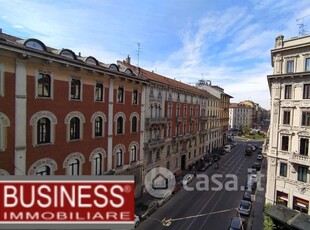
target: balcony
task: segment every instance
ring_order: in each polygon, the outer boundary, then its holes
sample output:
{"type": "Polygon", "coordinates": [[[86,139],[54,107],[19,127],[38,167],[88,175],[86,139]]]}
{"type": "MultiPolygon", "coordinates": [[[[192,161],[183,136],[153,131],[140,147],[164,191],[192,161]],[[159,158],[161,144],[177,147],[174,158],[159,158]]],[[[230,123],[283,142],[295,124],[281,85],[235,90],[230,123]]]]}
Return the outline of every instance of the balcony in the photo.
{"type": "Polygon", "coordinates": [[[303,165],[310,166],[310,157],[306,155],[302,155],[294,153],[291,153],[289,159],[290,162],[293,163],[303,165]]]}
{"type": "Polygon", "coordinates": [[[147,143],[144,144],[144,149],[154,148],[156,147],[160,147],[165,144],[165,140],[163,139],[159,139],[161,140],[151,140],[147,143]]]}
{"type": "Polygon", "coordinates": [[[207,121],[208,119],[208,117],[204,115],[202,115],[201,117],[200,115],[200,120],[203,121],[207,121]]]}
{"type": "Polygon", "coordinates": [[[146,126],[150,126],[154,124],[165,124],[166,120],[166,118],[162,117],[159,117],[155,118],[146,118],[145,120],[146,126]]]}

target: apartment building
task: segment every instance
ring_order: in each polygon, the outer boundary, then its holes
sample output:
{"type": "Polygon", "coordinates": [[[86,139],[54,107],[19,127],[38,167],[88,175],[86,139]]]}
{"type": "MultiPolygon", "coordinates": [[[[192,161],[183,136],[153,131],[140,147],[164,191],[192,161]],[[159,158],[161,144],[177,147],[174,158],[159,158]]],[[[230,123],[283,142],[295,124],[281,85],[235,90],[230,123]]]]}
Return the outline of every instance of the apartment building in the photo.
{"type": "MultiPolygon", "coordinates": [[[[212,153],[212,151],[222,146],[227,140],[227,135],[223,135],[223,130],[227,131],[228,121],[225,126],[221,126],[220,111],[221,99],[212,95],[209,91],[197,88],[138,67],[131,64],[128,58],[126,60],[117,62],[119,66],[130,69],[137,75],[149,80],[146,88],[145,115],[144,165],[144,175],[153,168],[158,167],[166,167],[176,174],[195,165],[202,157],[212,153]]],[[[225,97],[225,106],[229,102],[229,97],[225,97]]]]}
{"type": "Polygon", "coordinates": [[[204,80],[199,80],[199,82],[195,86],[199,88],[205,90],[210,93],[213,97],[213,99],[208,100],[210,108],[210,116],[213,117],[215,124],[215,129],[213,128],[211,132],[211,136],[213,132],[214,134],[217,138],[218,145],[225,145],[227,141],[229,125],[229,110],[230,100],[232,97],[224,92],[224,89],[216,85],[212,85],[212,83],[209,79],[208,81],[204,80]]]}
{"type": "Polygon", "coordinates": [[[269,132],[269,138],[265,143],[263,151],[267,155],[268,167],[267,173],[266,202],[273,204],[282,204],[299,212],[309,214],[310,188],[310,177],[309,173],[310,161],[309,153],[310,125],[310,36],[296,37],[285,41],[283,36],[278,36],[275,41],[275,48],[271,50],[271,62],[273,69],[273,74],[267,76],[271,99],[271,118],[269,132]]]}
{"type": "Polygon", "coordinates": [[[252,117],[253,112],[253,108],[251,106],[239,103],[230,103],[229,110],[229,129],[236,129],[241,130],[244,128],[252,128],[252,124],[253,124],[252,120],[253,116],[252,117]]]}
{"type": "Polygon", "coordinates": [[[41,41],[36,39],[22,39],[1,33],[0,38],[0,175],[84,175],[127,174],[134,175],[136,180],[136,194],[141,192],[144,138],[144,100],[146,80],[136,75],[130,69],[121,69],[115,64],[107,64],[99,62],[94,56],[84,57],[76,54],[70,49],[56,49],[48,47],[41,41]]]}
{"type": "Polygon", "coordinates": [[[156,167],[166,167],[176,174],[195,165],[201,159],[227,142],[228,122],[228,108],[230,96],[217,86],[210,89],[201,89],[166,77],[130,64],[130,58],[110,64],[103,63],[92,56],[84,57],[69,49],[57,49],[46,46],[43,42],[37,39],[22,39],[0,32],[0,175],[134,175],[136,187],[135,196],[143,194],[144,177],[149,170],[156,167]]]}

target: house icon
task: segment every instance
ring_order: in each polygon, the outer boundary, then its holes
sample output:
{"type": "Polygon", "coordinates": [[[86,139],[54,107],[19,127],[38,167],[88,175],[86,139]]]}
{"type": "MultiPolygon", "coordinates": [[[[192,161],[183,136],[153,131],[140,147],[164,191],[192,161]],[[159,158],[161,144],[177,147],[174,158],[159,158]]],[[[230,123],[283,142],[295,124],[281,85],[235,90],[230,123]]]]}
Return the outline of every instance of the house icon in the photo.
{"type": "Polygon", "coordinates": [[[168,180],[163,174],[159,173],[153,178],[152,183],[152,188],[155,190],[159,190],[159,189],[161,190],[168,189],[168,180]]]}

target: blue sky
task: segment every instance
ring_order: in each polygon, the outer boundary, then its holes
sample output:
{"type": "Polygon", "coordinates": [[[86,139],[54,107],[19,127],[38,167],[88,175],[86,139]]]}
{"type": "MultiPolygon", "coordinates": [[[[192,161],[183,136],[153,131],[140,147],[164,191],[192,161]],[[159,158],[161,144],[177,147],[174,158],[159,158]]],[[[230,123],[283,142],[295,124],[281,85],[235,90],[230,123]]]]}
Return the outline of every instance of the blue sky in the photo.
{"type": "Polygon", "coordinates": [[[27,1],[9,0],[0,0],[1,9],[0,14],[0,27],[5,33],[24,38],[37,38],[52,48],[70,48],[76,53],[81,52],[82,56],[93,56],[105,63],[114,63],[118,60],[124,60],[128,53],[132,59],[132,64],[138,64],[138,43],[140,44],[139,65],[143,68],[189,84],[195,83],[200,79],[211,80],[212,84],[217,85],[224,88],[225,92],[234,97],[230,102],[238,102],[244,100],[252,100],[260,104],[264,108],[269,109],[269,92],[266,75],[272,74],[270,51],[274,46],[275,37],[281,34],[287,39],[299,35],[299,23],[303,22],[306,30],[310,31],[310,1],[306,0],[161,0],[66,0],[59,1],[49,0],[31,0],[27,1]],[[295,21],[300,18],[304,20],[295,21]]]}

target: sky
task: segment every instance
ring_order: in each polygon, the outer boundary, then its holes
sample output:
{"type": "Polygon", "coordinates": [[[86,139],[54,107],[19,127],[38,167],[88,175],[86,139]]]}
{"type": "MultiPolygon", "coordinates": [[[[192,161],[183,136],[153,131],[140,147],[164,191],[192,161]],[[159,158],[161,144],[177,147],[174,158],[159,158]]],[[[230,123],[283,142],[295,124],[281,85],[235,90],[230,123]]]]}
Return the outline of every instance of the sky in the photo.
{"type": "Polygon", "coordinates": [[[47,46],[58,49],[65,48],[73,50],[77,55],[80,51],[82,56],[93,56],[101,62],[106,63],[115,63],[119,60],[123,60],[130,54],[132,64],[140,67],[188,84],[195,84],[199,79],[210,80],[213,85],[218,85],[228,94],[233,97],[230,101],[235,103],[245,100],[252,100],[265,109],[270,109],[270,95],[266,76],[272,74],[270,50],[274,48],[275,38],[281,34],[286,40],[299,35],[299,25],[303,23],[305,33],[310,32],[310,0],[153,0],[64,0],[60,1],[50,0],[0,0],[0,27],[4,33],[23,38],[35,38],[40,40],[47,46]]]}

